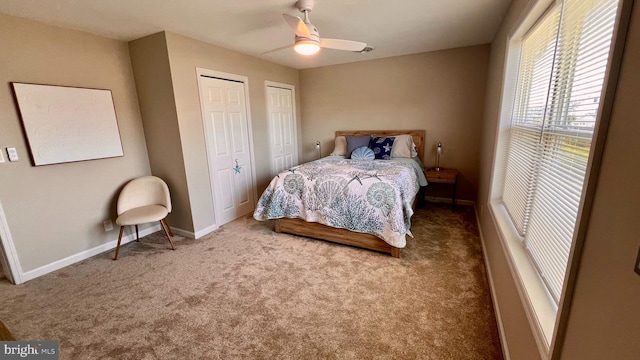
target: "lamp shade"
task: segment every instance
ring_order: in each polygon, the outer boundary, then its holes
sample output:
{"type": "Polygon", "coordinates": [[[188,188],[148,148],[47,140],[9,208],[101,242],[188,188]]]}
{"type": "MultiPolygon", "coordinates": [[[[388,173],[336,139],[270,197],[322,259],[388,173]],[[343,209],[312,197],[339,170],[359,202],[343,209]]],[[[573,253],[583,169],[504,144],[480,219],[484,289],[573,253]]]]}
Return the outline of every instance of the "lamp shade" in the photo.
{"type": "Polygon", "coordinates": [[[300,54],[305,55],[312,55],[316,53],[320,50],[320,47],[318,43],[313,41],[306,41],[302,40],[304,41],[299,41],[295,44],[294,49],[294,50],[300,54]]]}

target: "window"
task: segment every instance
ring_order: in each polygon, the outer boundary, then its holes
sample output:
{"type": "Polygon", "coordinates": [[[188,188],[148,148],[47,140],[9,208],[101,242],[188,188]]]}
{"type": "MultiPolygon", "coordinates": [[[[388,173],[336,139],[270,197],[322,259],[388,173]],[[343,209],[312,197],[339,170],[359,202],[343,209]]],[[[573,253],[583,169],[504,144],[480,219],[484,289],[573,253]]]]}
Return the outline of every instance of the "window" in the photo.
{"type": "Polygon", "coordinates": [[[511,120],[509,145],[502,197],[504,205],[526,248],[556,304],[560,298],[583,186],[608,59],[618,4],[618,0],[567,0],[560,4],[554,5],[522,39],[517,81],[511,120]]]}
{"type": "Polygon", "coordinates": [[[499,134],[493,174],[491,212],[508,254],[508,259],[532,325],[537,330],[536,339],[541,350],[548,351],[552,340],[566,273],[583,195],[594,135],[599,125],[597,121],[609,62],[612,42],[619,7],[624,0],[541,0],[532,7],[528,15],[510,38],[508,49],[499,134]]]}

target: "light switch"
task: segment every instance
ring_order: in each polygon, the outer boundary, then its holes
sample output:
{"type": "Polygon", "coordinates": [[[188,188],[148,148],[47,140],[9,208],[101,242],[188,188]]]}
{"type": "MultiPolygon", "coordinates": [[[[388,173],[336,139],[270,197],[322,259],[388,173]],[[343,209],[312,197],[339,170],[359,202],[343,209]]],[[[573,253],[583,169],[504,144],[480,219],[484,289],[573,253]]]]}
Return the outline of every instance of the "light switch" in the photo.
{"type": "Polygon", "coordinates": [[[2,151],[0,151],[0,163],[4,163],[5,162],[4,157],[2,151]]]}
{"type": "Polygon", "coordinates": [[[12,148],[6,148],[6,149],[8,156],[10,162],[15,162],[19,160],[18,154],[16,148],[10,147],[12,148]]]}

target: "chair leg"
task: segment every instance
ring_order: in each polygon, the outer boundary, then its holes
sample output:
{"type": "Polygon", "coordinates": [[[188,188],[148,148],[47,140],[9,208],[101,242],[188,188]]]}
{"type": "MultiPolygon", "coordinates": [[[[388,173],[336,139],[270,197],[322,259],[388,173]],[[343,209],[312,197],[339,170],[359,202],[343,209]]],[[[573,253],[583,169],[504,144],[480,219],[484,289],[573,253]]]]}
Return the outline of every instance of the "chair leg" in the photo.
{"type": "Polygon", "coordinates": [[[124,227],[125,226],[121,226],[119,234],[119,236],[116,251],[115,255],[114,260],[117,260],[120,247],[123,233],[124,227]]]}
{"type": "Polygon", "coordinates": [[[168,230],[172,237],[174,236],[174,233],[173,233],[171,228],[169,224],[168,225],[168,221],[166,217],[165,219],[163,219],[164,222],[168,230]]]}
{"type": "Polygon", "coordinates": [[[159,221],[170,243],[172,250],[175,250],[175,248],[174,244],[172,240],[172,234],[171,236],[169,229],[168,231],[168,227],[165,222],[164,219],[159,221]]]}
{"type": "Polygon", "coordinates": [[[139,242],[139,237],[138,226],[136,223],[135,227],[136,233],[136,241],[139,242]]]}

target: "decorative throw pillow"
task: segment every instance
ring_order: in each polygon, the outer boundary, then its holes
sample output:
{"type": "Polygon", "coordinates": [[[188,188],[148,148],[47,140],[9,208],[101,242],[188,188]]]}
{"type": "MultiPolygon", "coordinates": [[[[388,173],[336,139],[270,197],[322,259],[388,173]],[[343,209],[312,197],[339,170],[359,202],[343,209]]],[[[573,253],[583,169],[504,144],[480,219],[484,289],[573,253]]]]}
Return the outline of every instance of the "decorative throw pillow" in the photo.
{"type": "Polygon", "coordinates": [[[405,158],[414,157],[418,155],[413,156],[412,152],[413,144],[413,140],[411,135],[396,135],[391,154],[391,158],[405,158]]]}
{"type": "Polygon", "coordinates": [[[391,156],[391,153],[395,137],[372,137],[370,141],[369,147],[374,151],[375,159],[379,159],[390,160],[391,156]]]}
{"type": "Polygon", "coordinates": [[[368,147],[364,146],[358,148],[353,151],[351,155],[351,159],[356,160],[365,160],[369,161],[374,160],[375,156],[373,150],[368,147]]]}
{"type": "Polygon", "coordinates": [[[347,159],[351,158],[351,153],[356,149],[363,146],[368,147],[369,145],[370,138],[369,134],[364,136],[346,136],[347,147],[346,156],[347,159]]]}
{"type": "Polygon", "coordinates": [[[330,155],[335,156],[345,156],[347,152],[347,144],[345,136],[337,136],[335,139],[335,143],[334,148],[330,155]]]}

